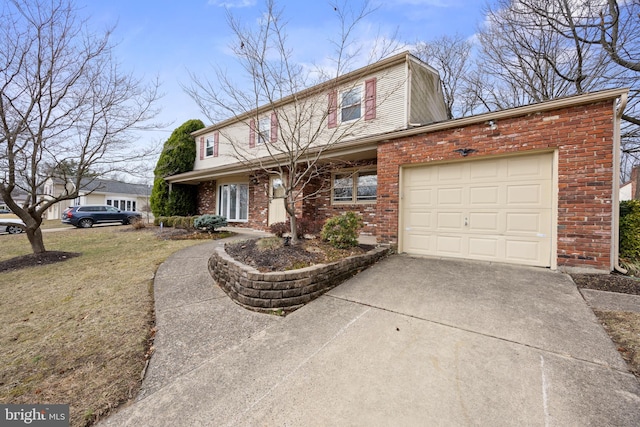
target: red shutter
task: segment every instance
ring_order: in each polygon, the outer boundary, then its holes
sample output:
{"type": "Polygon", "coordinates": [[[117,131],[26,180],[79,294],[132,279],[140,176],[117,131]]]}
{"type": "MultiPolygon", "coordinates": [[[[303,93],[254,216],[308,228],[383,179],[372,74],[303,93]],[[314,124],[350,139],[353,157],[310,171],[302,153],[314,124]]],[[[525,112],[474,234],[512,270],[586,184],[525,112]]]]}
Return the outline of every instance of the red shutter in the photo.
{"type": "Polygon", "coordinates": [[[205,141],[204,137],[200,137],[200,160],[203,160],[205,156],[205,141]]]}
{"type": "Polygon", "coordinates": [[[250,121],[250,129],[249,142],[249,146],[250,148],[254,148],[255,146],[255,141],[256,137],[255,130],[255,121],[256,120],[252,119],[250,121]]]}
{"type": "Polygon", "coordinates": [[[371,120],[376,118],[376,77],[365,81],[365,120],[371,120]]]}
{"type": "Polygon", "coordinates": [[[271,121],[270,138],[270,142],[274,144],[277,140],[278,134],[277,136],[278,130],[278,120],[276,112],[272,112],[271,115],[271,121]]]}
{"type": "Polygon", "coordinates": [[[334,90],[328,93],[328,128],[335,128],[337,125],[337,92],[338,91],[334,90]]]}
{"type": "Polygon", "coordinates": [[[214,140],[213,155],[214,157],[218,157],[219,153],[219,133],[217,130],[214,134],[214,140]]]}

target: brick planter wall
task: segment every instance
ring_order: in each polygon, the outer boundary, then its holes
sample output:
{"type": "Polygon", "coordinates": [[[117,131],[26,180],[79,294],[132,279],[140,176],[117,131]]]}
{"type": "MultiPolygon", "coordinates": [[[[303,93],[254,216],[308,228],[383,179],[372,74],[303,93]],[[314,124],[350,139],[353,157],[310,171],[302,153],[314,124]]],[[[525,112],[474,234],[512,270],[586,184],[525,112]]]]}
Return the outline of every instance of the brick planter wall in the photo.
{"type": "Polygon", "coordinates": [[[388,254],[389,249],[380,247],[372,250],[362,255],[352,256],[330,264],[321,264],[301,269],[281,272],[271,272],[263,273],[254,268],[241,263],[235,260],[222,248],[217,248],[209,260],[209,272],[218,285],[228,294],[230,298],[243,307],[260,312],[270,313],[281,310],[286,313],[291,312],[318,297],[357,273],[373,264],[388,254]]]}

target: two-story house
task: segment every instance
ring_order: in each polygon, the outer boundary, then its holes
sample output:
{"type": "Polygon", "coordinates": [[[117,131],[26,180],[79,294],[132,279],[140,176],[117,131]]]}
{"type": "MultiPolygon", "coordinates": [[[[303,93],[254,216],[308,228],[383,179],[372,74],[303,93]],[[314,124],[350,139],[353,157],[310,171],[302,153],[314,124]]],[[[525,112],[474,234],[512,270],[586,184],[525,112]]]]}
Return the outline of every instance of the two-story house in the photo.
{"type": "Polygon", "coordinates": [[[375,215],[377,178],[376,141],[362,144],[362,138],[371,135],[379,135],[447,119],[438,72],[419,59],[405,52],[280,100],[257,110],[207,127],[194,133],[198,151],[193,171],[169,177],[169,183],[200,185],[200,213],[214,213],[226,216],[232,225],[264,229],[273,223],[286,221],[282,189],[278,184],[284,177],[280,174],[256,174],[256,165],[248,165],[250,159],[261,159],[259,168],[268,168],[271,163],[276,169],[288,160],[277,160],[293,156],[320,156],[319,164],[332,166],[325,176],[316,176],[315,182],[305,183],[305,189],[297,196],[299,216],[307,214],[319,222],[347,209],[362,212],[367,224],[365,232],[375,234],[375,215]]]}
{"type": "Polygon", "coordinates": [[[321,221],[347,210],[360,212],[366,224],[364,231],[408,254],[481,260],[566,269],[585,268],[610,271],[618,267],[618,199],[621,114],[626,105],[627,89],[614,89],[453,120],[446,117],[438,75],[431,67],[405,52],[193,133],[198,154],[193,171],[166,178],[171,183],[199,186],[199,212],[226,215],[230,224],[265,230],[274,222],[284,221],[281,166],[287,162],[286,144],[296,147],[310,141],[306,153],[326,167],[306,182],[296,201],[296,216],[321,221]],[[294,116],[299,110],[311,111],[305,116],[294,116]],[[307,125],[291,128],[293,121],[307,125]],[[256,172],[256,160],[262,171],[256,172]]]}

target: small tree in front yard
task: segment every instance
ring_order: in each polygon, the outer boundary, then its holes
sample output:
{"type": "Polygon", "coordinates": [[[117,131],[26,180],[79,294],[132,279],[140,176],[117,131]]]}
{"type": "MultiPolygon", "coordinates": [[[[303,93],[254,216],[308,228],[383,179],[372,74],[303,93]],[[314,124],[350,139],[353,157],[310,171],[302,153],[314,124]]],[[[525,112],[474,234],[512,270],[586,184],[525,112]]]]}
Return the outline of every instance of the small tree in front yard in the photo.
{"type": "Polygon", "coordinates": [[[286,29],[286,21],[273,0],[266,0],[266,9],[250,27],[243,26],[236,17],[228,14],[228,23],[235,39],[230,47],[243,70],[246,84],[239,83],[223,69],[214,70],[217,82],[191,74],[192,84],[186,90],[213,123],[233,117],[245,127],[248,134],[220,129],[220,136],[229,141],[233,151],[232,157],[254,175],[272,177],[283,193],[284,206],[290,225],[292,244],[296,244],[299,236],[296,209],[303,200],[313,198],[328,188],[316,188],[317,179],[330,171],[331,166],[322,160],[327,152],[346,139],[363,132],[367,125],[364,114],[345,109],[342,120],[337,119],[342,103],[339,92],[346,102],[361,97],[362,106],[369,105],[371,111],[398,88],[375,92],[374,82],[369,82],[369,93],[377,93],[375,100],[372,96],[365,102],[366,95],[359,92],[366,69],[361,76],[353,76],[352,83],[341,82],[344,86],[338,87],[339,77],[354,69],[358,60],[371,64],[398,50],[395,42],[379,42],[387,39],[379,38],[373,42],[367,56],[363,46],[356,44],[353,39],[357,28],[374,10],[368,0],[359,2],[340,0],[330,5],[335,12],[338,22],[337,40],[331,40],[334,50],[331,67],[309,67],[293,54],[286,29]]]}

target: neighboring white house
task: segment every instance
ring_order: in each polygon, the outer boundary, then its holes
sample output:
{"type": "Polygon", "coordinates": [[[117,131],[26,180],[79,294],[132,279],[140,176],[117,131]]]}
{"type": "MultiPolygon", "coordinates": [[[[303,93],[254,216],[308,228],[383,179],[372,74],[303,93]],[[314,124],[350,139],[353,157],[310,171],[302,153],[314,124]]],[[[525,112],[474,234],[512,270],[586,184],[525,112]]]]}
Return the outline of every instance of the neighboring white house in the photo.
{"type": "Polygon", "coordinates": [[[625,201],[634,199],[637,179],[637,175],[639,166],[634,166],[631,172],[631,176],[629,180],[625,183],[621,185],[619,191],[619,195],[620,201],[625,201]]]}
{"type": "MultiPolygon", "coordinates": [[[[113,180],[95,179],[84,179],[82,182],[82,187],[78,198],[57,203],[50,207],[45,214],[45,219],[59,219],[62,213],[67,207],[72,206],[96,204],[113,206],[119,209],[123,210],[146,213],[148,219],[152,219],[149,207],[149,199],[151,192],[151,187],[144,184],[133,184],[113,180]]],[[[64,181],[56,179],[49,179],[43,188],[43,197],[58,195],[64,193],[64,181]]]]}

